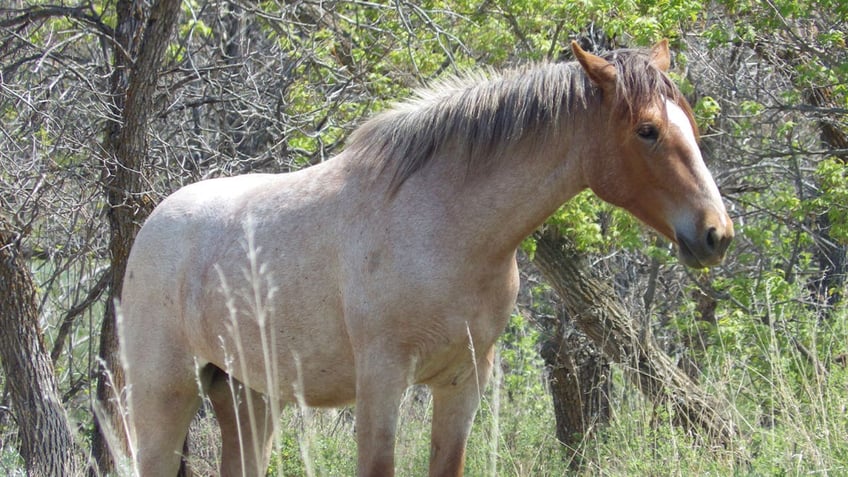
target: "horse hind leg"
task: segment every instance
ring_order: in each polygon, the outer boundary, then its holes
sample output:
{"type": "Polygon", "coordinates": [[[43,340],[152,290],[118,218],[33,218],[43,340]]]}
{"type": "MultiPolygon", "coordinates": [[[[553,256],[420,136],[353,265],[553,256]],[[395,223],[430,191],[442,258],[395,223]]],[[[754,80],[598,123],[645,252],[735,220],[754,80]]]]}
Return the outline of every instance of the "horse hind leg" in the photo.
{"type": "Polygon", "coordinates": [[[181,461],[183,448],[191,421],[198,410],[201,400],[194,372],[190,369],[179,369],[166,367],[152,372],[135,372],[128,370],[128,382],[132,383],[128,396],[130,412],[129,418],[134,436],[135,474],[141,477],[177,476],[181,461]]]}
{"type": "Polygon", "coordinates": [[[269,401],[270,397],[251,389],[218,368],[207,393],[216,415],[222,436],[222,445],[220,473],[222,477],[249,476],[265,476],[270,459],[272,439],[274,434],[276,421],[269,401]]]}

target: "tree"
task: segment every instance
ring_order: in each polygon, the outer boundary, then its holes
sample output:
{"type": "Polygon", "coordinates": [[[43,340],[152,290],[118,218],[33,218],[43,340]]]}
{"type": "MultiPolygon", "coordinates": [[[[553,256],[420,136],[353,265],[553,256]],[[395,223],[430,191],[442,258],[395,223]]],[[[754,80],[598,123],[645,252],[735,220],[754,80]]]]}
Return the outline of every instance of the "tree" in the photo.
{"type": "Polygon", "coordinates": [[[593,432],[608,423],[610,418],[610,403],[611,375],[610,362],[587,337],[576,328],[563,306],[557,306],[557,312],[549,325],[554,330],[541,346],[540,353],[545,362],[549,372],[548,381],[552,398],[556,423],[556,437],[566,448],[571,469],[579,470],[582,463],[576,450],[593,432]]]}
{"type": "MultiPolygon", "coordinates": [[[[109,122],[105,132],[102,180],[107,201],[110,232],[109,248],[111,267],[111,279],[101,331],[99,355],[105,367],[98,378],[97,399],[104,408],[104,415],[111,418],[112,432],[124,433],[119,405],[114,404],[114,399],[120,399],[124,383],[122,366],[119,356],[119,338],[117,329],[115,304],[120,298],[127,261],[133,241],[140,227],[153,205],[145,195],[147,179],[144,174],[149,159],[148,131],[160,69],[179,13],[180,2],[176,0],[159,0],[149,7],[147,2],[132,0],[119,0],[116,4],[117,17],[110,88],[112,116],[121,120],[109,122]]],[[[92,451],[101,472],[110,472],[114,468],[105,437],[102,420],[98,417],[92,451]]]]}
{"type": "Polygon", "coordinates": [[[558,234],[552,227],[534,236],[536,245],[534,262],[562,300],[567,313],[577,326],[610,360],[632,370],[628,375],[640,391],[657,404],[669,407],[675,414],[675,421],[689,430],[699,432],[713,442],[726,447],[739,437],[738,430],[723,405],[703,390],[675,365],[658,345],[649,329],[641,328],[631,320],[610,286],[593,273],[583,256],[577,252],[569,238],[558,234]]]}
{"type": "MultiPolygon", "coordinates": [[[[718,2],[712,6],[702,35],[685,37],[687,82],[702,107],[703,149],[722,172],[720,179],[727,198],[743,226],[735,244],[733,258],[724,277],[697,286],[707,295],[717,300],[716,316],[733,326],[712,327],[706,342],[731,344],[731,353],[746,357],[757,372],[769,372],[777,360],[792,370],[794,378],[803,381],[810,369],[823,370],[831,352],[815,342],[822,332],[826,336],[834,329],[833,316],[841,316],[846,283],[846,237],[844,141],[845,137],[848,58],[844,46],[848,13],[843,2],[718,2]],[[798,351],[801,358],[764,356],[762,351],[764,331],[781,341],[781,349],[798,351]]],[[[773,421],[773,414],[762,419],[773,421]]]]}
{"type": "Polygon", "coordinates": [[[31,275],[22,254],[20,237],[4,217],[0,216],[0,356],[9,387],[13,409],[19,429],[20,453],[24,460],[29,475],[40,476],[75,475],[77,457],[71,430],[59,394],[52,362],[45,348],[38,322],[37,298],[31,275]]]}

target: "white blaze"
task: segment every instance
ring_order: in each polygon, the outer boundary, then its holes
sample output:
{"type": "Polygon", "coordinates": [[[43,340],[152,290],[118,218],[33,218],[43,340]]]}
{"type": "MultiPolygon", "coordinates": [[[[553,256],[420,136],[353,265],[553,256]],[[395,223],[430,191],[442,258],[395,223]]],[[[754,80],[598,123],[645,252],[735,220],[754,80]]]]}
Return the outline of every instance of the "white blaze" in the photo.
{"type": "MultiPolygon", "coordinates": [[[[706,167],[695,137],[693,128],[687,115],[682,108],[671,100],[666,99],[666,108],[670,128],[677,128],[679,132],[685,140],[688,147],[690,149],[689,154],[692,159],[693,171],[697,181],[703,189],[705,193],[721,212],[720,216],[722,221],[725,222],[727,218],[724,205],[721,198],[720,193],[710,172],[706,167]]],[[[727,223],[721,223],[726,227],[727,223]]]]}

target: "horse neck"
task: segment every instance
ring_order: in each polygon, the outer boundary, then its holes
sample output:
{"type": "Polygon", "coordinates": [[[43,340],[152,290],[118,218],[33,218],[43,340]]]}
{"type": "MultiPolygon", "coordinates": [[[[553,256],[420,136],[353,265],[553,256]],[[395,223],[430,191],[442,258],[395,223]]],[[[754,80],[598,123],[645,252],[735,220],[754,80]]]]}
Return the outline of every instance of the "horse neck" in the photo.
{"type": "MultiPolygon", "coordinates": [[[[467,171],[463,162],[450,157],[435,162],[441,165],[428,173],[425,181],[410,181],[422,188],[417,195],[424,200],[440,201],[442,209],[449,212],[440,216],[452,236],[453,244],[495,257],[511,257],[521,242],[561,205],[585,187],[579,162],[586,152],[577,139],[581,135],[564,123],[560,132],[533,135],[504,151],[502,156],[489,161],[484,172],[467,171]]],[[[570,123],[580,124],[579,120],[570,123]]]]}

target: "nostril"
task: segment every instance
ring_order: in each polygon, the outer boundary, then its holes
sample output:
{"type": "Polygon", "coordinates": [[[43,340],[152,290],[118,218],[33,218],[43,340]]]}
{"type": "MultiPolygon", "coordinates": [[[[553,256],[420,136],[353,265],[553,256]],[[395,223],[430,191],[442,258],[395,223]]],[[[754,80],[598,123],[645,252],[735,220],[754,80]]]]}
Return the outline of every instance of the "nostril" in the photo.
{"type": "Polygon", "coordinates": [[[707,247],[711,250],[715,250],[718,245],[720,240],[718,236],[717,231],[715,227],[711,227],[708,231],[706,237],[706,243],[707,247]]]}

